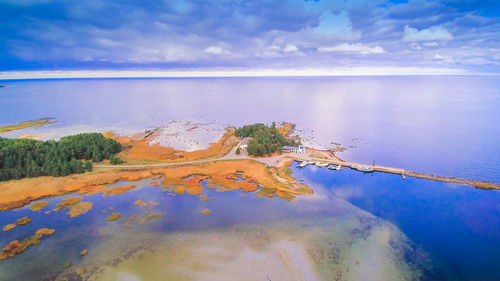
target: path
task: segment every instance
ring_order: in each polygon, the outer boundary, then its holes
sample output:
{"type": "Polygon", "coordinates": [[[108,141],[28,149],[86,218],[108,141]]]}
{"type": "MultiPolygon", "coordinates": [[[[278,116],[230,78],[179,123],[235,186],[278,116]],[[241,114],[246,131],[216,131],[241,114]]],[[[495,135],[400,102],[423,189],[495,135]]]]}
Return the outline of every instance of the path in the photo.
{"type": "Polygon", "coordinates": [[[242,150],[240,155],[236,155],[236,148],[240,146],[241,141],[228,153],[221,157],[196,160],[190,161],[148,164],[132,165],[94,165],[94,167],[105,168],[133,168],[154,167],[173,166],[191,164],[203,163],[215,161],[249,159],[260,162],[269,166],[278,166],[286,156],[298,161],[308,161],[328,163],[334,165],[339,165],[360,171],[367,170],[400,175],[404,176],[451,183],[469,185],[477,188],[488,189],[493,189],[500,190],[500,184],[452,177],[445,177],[409,171],[399,168],[374,165],[369,165],[344,161],[332,154],[328,154],[324,151],[313,150],[304,154],[290,153],[286,153],[269,157],[248,157],[246,150],[242,150]],[[328,158],[323,158],[311,157],[311,152],[319,153],[328,158]]]}

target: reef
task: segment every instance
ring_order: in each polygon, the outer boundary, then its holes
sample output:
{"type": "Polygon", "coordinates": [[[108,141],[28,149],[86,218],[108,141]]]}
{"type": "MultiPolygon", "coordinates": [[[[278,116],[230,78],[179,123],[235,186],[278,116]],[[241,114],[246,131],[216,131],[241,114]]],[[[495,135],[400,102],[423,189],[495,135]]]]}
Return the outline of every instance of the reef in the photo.
{"type": "Polygon", "coordinates": [[[17,218],[16,223],[18,226],[25,225],[31,222],[32,220],[31,218],[27,217],[23,217],[18,219],[17,218]]]}
{"type": "Polygon", "coordinates": [[[48,202],[42,201],[38,201],[40,202],[36,202],[31,205],[31,210],[36,212],[39,211],[44,208],[48,206],[48,202]]]}
{"type": "Polygon", "coordinates": [[[153,201],[145,202],[141,200],[138,200],[133,203],[133,204],[142,208],[146,208],[150,209],[156,207],[154,206],[160,205],[157,202],[153,201]]]}
{"type": "Polygon", "coordinates": [[[68,214],[73,218],[81,215],[88,212],[89,211],[93,208],[93,203],[91,202],[86,202],[82,201],[84,198],[80,196],[76,197],[69,197],[57,204],[57,206],[54,210],[54,211],[58,211],[62,209],[69,209],[68,214]]]}
{"type": "Polygon", "coordinates": [[[40,239],[44,236],[51,235],[55,233],[55,229],[41,228],[36,231],[35,234],[26,238],[21,242],[17,240],[11,241],[8,245],[4,247],[0,253],[0,260],[4,260],[8,258],[14,257],[14,256],[23,252],[28,248],[32,246],[40,244],[41,240],[40,239]]]}
{"type": "Polygon", "coordinates": [[[3,231],[8,231],[13,229],[18,226],[15,224],[8,224],[3,227],[3,231]]]}
{"type": "Polygon", "coordinates": [[[0,126],[0,133],[3,133],[15,130],[18,130],[28,128],[36,128],[44,126],[50,124],[55,123],[55,118],[43,118],[41,119],[25,121],[12,125],[8,125],[0,126]]]}
{"type": "Polygon", "coordinates": [[[135,185],[124,185],[126,186],[122,186],[109,189],[105,191],[103,196],[113,196],[117,195],[122,194],[136,187],[135,185]]]}
{"type": "Polygon", "coordinates": [[[110,221],[115,221],[121,218],[123,216],[119,213],[114,213],[110,214],[107,218],[107,221],[112,222],[110,221]]]}
{"type": "Polygon", "coordinates": [[[149,222],[150,220],[163,218],[166,214],[164,213],[159,212],[155,213],[147,213],[142,216],[138,215],[133,215],[125,219],[125,223],[121,225],[129,228],[131,227],[133,223],[142,224],[149,222]]]}

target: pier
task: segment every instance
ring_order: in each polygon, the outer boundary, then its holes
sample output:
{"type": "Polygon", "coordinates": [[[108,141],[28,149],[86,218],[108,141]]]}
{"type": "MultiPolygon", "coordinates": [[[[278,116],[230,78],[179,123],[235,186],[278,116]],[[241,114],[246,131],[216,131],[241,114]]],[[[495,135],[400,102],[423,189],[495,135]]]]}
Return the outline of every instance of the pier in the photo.
{"type": "Polygon", "coordinates": [[[322,162],[327,163],[331,165],[339,165],[363,172],[379,172],[400,175],[407,177],[411,177],[444,182],[458,184],[462,184],[472,186],[477,188],[486,189],[493,189],[500,190],[500,184],[482,181],[464,179],[460,178],[440,176],[405,170],[406,169],[376,165],[371,165],[356,163],[345,161],[339,158],[334,155],[332,155],[335,159],[330,159],[306,157],[297,157],[294,154],[293,158],[297,161],[309,161],[322,162]]]}

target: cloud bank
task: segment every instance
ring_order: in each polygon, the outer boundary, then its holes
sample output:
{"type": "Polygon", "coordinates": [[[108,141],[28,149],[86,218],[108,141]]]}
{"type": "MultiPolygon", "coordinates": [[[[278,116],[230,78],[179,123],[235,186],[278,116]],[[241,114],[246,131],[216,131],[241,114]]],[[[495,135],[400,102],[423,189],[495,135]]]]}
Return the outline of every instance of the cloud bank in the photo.
{"type": "Polygon", "coordinates": [[[414,70],[441,69],[455,73],[500,73],[500,11],[494,1],[488,1],[422,0],[412,0],[403,3],[384,0],[365,1],[359,0],[332,1],[310,0],[266,1],[207,0],[137,1],[87,0],[79,1],[57,0],[0,0],[0,71],[25,70],[125,70],[129,69],[179,71],[219,71],[249,69],[257,70],[350,69],[409,68],[414,70]]]}

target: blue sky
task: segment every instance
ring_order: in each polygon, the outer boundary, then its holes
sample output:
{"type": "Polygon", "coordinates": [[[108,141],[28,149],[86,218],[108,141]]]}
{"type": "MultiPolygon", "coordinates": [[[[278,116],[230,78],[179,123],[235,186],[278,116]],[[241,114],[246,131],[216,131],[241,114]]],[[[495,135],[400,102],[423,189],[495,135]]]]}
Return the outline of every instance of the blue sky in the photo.
{"type": "Polygon", "coordinates": [[[375,69],[380,68],[422,70],[435,69],[451,73],[500,73],[500,1],[450,0],[433,1],[419,0],[414,1],[356,0],[331,1],[311,0],[280,1],[262,0],[245,1],[241,0],[199,0],[195,1],[173,0],[116,1],[106,0],[0,0],[0,71],[29,70],[219,70],[245,70],[252,69],[283,70],[312,69],[375,69]]]}

